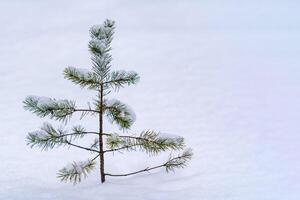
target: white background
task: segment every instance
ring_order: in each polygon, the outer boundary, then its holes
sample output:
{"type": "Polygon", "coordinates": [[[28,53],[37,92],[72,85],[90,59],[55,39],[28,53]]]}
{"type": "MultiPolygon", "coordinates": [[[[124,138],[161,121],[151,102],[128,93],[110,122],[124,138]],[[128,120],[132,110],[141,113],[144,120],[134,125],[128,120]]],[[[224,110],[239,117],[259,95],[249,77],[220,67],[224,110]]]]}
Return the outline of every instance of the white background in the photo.
{"type": "MultiPolygon", "coordinates": [[[[300,70],[299,66],[300,40],[299,18],[300,2],[291,0],[211,1],[102,1],[0,1],[0,150],[0,199],[26,200],[59,199],[104,199],[164,199],[211,200],[215,199],[242,200],[300,200],[300,157],[299,153],[300,137],[299,119],[300,115],[300,70]],[[63,78],[62,72],[65,67],[72,66],[88,69],[91,65],[87,44],[89,40],[89,27],[94,24],[100,24],[107,18],[115,19],[117,27],[113,47],[114,69],[136,70],[142,77],[138,86],[129,87],[112,96],[116,97],[132,106],[136,112],[137,120],[130,133],[151,129],[184,136],[188,145],[193,148],[195,155],[187,168],[168,174],[161,170],[126,178],[108,178],[107,184],[101,185],[97,169],[80,185],[60,183],[56,176],[57,171],[73,160],[84,160],[91,155],[73,148],[41,152],[26,146],[25,138],[28,132],[38,129],[46,119],[41,119],[23,110],[22,100],[30,94],[60,98],[76,99],[77,104],[82,106],[93,98],[93,93],[79,88],[63,78]]],[[[106,171],[113,173],[130,172],[162,162],[165,156],[156,158],[133,152],[106,157],[106,171]]],[[[87,118],[80,123],[95,130],[97,119],[87,118]]],[[[116,130],[106,123],[105,131],[116,130]]],[[[79,124],[78,116],[74,116],[72,123],[79,124]]]]}

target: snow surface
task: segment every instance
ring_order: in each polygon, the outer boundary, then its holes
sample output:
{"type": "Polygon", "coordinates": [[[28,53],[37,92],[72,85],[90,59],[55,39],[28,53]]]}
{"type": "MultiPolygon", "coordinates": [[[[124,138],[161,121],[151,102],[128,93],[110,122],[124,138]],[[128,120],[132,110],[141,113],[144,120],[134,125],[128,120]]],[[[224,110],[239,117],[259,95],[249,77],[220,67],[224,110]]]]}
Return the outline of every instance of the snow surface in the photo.
{"type": "MultiPolygon", "coordinates": [[[[200,200],[300,200],[300,133],[299,121],[300,117],[300,60],[299,1],[291,0],[239,1],[235,0],[185,1],[168,0],[164,1],[111,0],[71,1],[20,1],[2,0],[0,4],[0,75],[0,120],[1,124],[0,155],[0,200],[36,200],[53,199],[92,200],[141,199],[200,200]],[[95,24],[100,24],[107,18],[115,19],[117,28],[113,43],[113,69],[136,70],[142,78],[138,85],[122,89],[116,94],[110,94],[111,98],[116,98],[129,104],[135,109],[137,120],[130,132],[138,133],[144,130],[155,130],[184,136],[189,147],[193,148],[194,156],[188,167],[166,175],[163,169],[126,178],[107,178],[107,184],[100,184],[98,170],[94,171],[82,184],[76,185],[61,183],[56,178],[57,171],[73,161],[86,160],[94,155],[72,148],[41,152],[26,146],[25,138],[28,132],[35,130],[47,119],[40,119],[29,112],[24,111],[22,103],[26,96],[32,94],[57,98],[74,99],[81,107],[86,106],[86,101],[95,97],[91,91],[82,90],[63,78],[62,71],[66,66],[89,68],[91,63],[87,45],[89,40],[89,28],[95,24]]],[[[106,173],[131,172],[161,163],[168,155],[157,158],[133,152],[106,156],[106,173]]],[[[82,122],[86,129],[97,130],[96,119],[85,117],[82,122]]],[[[105,130],[112,132],[116,130],[105,121],[105,130]]],[[[71,124],[80,124],[78,116],[74,116],[71,124]]]]}

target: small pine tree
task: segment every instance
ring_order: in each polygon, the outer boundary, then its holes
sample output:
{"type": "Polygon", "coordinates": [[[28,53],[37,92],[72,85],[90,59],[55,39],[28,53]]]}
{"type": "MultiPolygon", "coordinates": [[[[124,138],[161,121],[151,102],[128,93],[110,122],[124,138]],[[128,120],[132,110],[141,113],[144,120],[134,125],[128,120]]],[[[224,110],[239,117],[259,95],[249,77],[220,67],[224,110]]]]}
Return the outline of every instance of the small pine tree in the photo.
{"type": "Polygon", "coordinates": [[[144,131],[137,135],[125,135],[121,134],[104,132],[103,127],[103,116],[105,115],[111,123],[118,125],[121,130],[128,130],[135,120],[135,116],[130,107],[118,100],[112,99],[107,99],[107,95],[112,91],[117,91],[124,86],[136,84],[139,80],[139,76],[136,72],[116,71],[111,71],[111,66],[112,56],[110,55],[111,45],[115,28],[114,21],[106,20],[102,26],[93,26],[90,30],[91,39],[88,46],[92,56],[92,70],[88,71],[72,67],[69,67],[64,70],[64,77],[81,87],[96,91],[97,95],[93,107],[89,104],[88,108],[79,108],[75,105],[75,101],[33,96],[28,96],[24,101],[24,108],[34,113],[40,117],[44,117],[48,116],[52,119],[64,122],[68,122],[74,113],[81,113],[83,117],[88,114],[98,117],[99,131],[88,131],[81,125],[72,127],[72,131],[68,132],[63,128],[54,128],[50,123],[44,123],[40,130],[29,133],[27,137],[27,144],[33,147],[38,147],[42,150],[47,150],[62,146],[71,146],[97,154],[92,158],[85,161],[75,162],[65,167],[58,172],[58,177],[62,181],[69,181],[75,183],[80,182],[96,165],[96,160],[99,156],[100,165],[99,169],[100,171],[101,183],[105,182],[106,176],[127,176],[149,171],[159,168],[165,168],[167,172],[172,171],[177,168],[181,168],[185,166],[188,160],[192,158],[192,153],[190,149],[184,150],[185,144],[183,138],[177,136],[162,134],[151,130],[144,131]],[[146,168],[138,171],[125,174],[113,174],[105,172],[105,163],[104,154],[123,150],[132,151],[143,151],[148,154],[155,155],[168,150],[183,150],[179,155],[174,156],[170,155],[169,159],[160,165],[146,168]],[[75,141],[87,135],[94,135],[95,139],[90,146],[81,146],[75,141]],[[107,145],[104,149],[104,141],[107,145]]]}

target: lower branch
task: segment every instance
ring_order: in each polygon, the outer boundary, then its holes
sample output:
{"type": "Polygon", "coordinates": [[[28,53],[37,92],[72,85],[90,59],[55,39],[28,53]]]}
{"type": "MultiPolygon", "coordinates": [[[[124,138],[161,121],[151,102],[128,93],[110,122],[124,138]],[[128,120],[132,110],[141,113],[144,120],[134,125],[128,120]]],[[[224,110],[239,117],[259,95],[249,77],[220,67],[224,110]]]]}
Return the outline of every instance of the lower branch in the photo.
{"type": "Polygon", "coordinates": [[[137,145],[124,146],[119,148],[111,149],[110,149],[103,151],[103,153],[112,152],[121,150],[125,149],[128,149],[132,147],[139,146],[139,144],[135,144],[137,145]]]}
{"type": "Polygon", "coordinates": [[[120,176],[118,177],[123,176],[127,176],[134,175],[140,173],[149,171],[159,168],[163,167],[167,164],[161,164],[163,165],[159,165],[154,167],[149,168],[149,167],[146,168],[135,172],[124,174],[106,174],[104,175],[111,176],[120,176]]]}
{"type": "Polygon", "coordinates": [[[65,143],[71,146],[75,147],[89,151],[95,152],[99,153],[100,152],[94,149],[84,147],[71,143],[68,141],[65,142],[65,143]]]}
{"type": "Polygon", "coordinates": [[[98,135],[98,133],[96,132],[84,132],[86,131],[79,133],[71,133],[63,134],[55,136],[52,137],[59,138],[70,136],[74,136],[84,134],[85,135],[89,134],[98,135]]]}
{"type": "Polygon", "coordinates": [[[96,155],[98,156],[96,156],[92,159],[90,160],[93,161],[99,157],[99,154],[96,155]]]}
{"type": "Polygon", "coordinates": [[[158,168],[165,167],[167,172],[169,171],[173,171],[175,167],[176,168],[181,168],[185,166],[187,160],[191,159],[192,153],[190,149],[189,149],[185,151],[180,155],[179,155],[176,157],[171,158],[166,162],[163,164],[152,167],[148,167],[144,169],[137,171],[129,173],[123,174],[104,174],[108,176],[113,176],[118,177],[134,175],[140,173],[147,172],[158,168]]]}
{"type": "Polygon", "coordinates": [[[99,113],[99,111],[98,110],[88,109],[74,109],[74,112],[90,112],[99,113]]]}
{"type": "MultiPolygon", "coordinates": [[[[123,138],[128,138],[140,140],[150,141],[150,142],[152,141],[146,138],[134,136],[124,135],[118,135],[118,137],[123,138]]],[[[103,133],[104,136],[111,136],[114,134],[107,133],[103,133]]]]}

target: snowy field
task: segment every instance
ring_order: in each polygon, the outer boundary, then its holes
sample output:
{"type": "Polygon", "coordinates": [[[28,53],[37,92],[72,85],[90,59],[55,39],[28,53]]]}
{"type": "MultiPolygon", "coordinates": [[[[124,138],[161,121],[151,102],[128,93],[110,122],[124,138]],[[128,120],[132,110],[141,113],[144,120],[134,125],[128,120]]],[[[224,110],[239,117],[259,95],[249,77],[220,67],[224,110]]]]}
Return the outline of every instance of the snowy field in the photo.
{"type": "MultiPolygon", "coordinates": [[[[300,2],[295,0],[237,1],[230,0],[190,1],[120,1],[17,1],[1,0],[0,5],[0,111],[0,200],[42,200],[47,199],[68,200],[116,200],[120,199],[133,200],[147,199],[152,200],[300,200],[300,194],[300,86],[300,2]],[[79,88],[63,78],[62,70],[69,65],[88,69],[91,65],[87,45],[89,39],[88,28],[94,24],[100,24],[107,18],[115,19],[117,28],[113,45],[114,69],[136,70],[142,77],[138,86],[129,87],[112,96],[119,98],[133,107],[138,119],[130,132],[137,132],[149,129],[185,136],[188,146],[193,148],[194,156],[188,167],[166,175],[163,169],[126,178],[108,178],[107,183],[102,186],[97,170],[79,185],[60,183],[56,176],[57,171],[73,160],[85,160],[89,154],[73,148],[41,152],[25,145],[27,132],[35,130],[49,119],[41,119],[24,110],[22,102],[27,95],[35,95],[73,99],[81,106],[95,95],[79,88]]],[[[109,172],[130,172],[161,162],[165,157],[149,157],[143,154],[130,152],[107,157],[106,168],[109,172]]],[[[87,118],[81,122],[91,129],[96,128],[95,119],[87,118]]],[[[105,122],[105,130],[112,131],[112,127],[105,122]]],[[[75,116],[72,122],[79,123],[79,118],[75,116]]]]}

